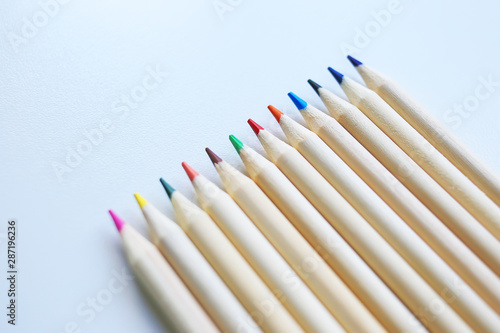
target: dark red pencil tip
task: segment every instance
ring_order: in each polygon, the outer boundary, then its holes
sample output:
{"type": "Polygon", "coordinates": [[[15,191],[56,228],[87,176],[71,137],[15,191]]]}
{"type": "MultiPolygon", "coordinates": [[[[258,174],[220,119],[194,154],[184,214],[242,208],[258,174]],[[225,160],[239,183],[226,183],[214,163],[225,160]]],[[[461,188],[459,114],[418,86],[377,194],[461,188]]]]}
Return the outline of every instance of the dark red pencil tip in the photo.
{"type": "Polygon", "coordinates": [[[220,162],[222,162],[222,159],[214,153],[211,149],[207,147],[206,149],[205,149],[210,159],[214,165],[220,162]]]}
{"type": "Polygon", "coordinates": [[[182,162],[182,166],[184,169],[190,180],[191,181],[193,181],[194,178],[200,174],[196,171],[190,166],[185,162],[182,162]]]}
{"type": "Polygon", "coordinates": [[[268,108],[273,115],[275,119],[276,119],[279,124],[280,120],[280,119],[283,114],[283,113],[273,106],[271,105],[269,105],[268,108]]]}
{"type": "Polygon", "coordinates": [[[262,130],[264,130],[264,128],[251,119],[248,119],[248,123],[256,135],[262,130]]]}

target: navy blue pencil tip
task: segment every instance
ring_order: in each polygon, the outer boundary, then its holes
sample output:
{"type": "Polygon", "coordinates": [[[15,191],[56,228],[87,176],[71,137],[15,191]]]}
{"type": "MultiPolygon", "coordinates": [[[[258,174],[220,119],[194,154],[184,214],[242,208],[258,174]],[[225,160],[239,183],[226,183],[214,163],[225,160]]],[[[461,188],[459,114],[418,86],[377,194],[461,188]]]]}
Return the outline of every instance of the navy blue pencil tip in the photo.
{"type": "Polygon", "coordinates": [[[334,77],[339,84],[341,84],[343,79],[343,74],[342,74],[330,67],[327,68],[334,77]]]}
{"type": "Polygon", "coordinates": [[[319,95],[319,88],[322,88],[322,86],[310,79],[309,78],[308,82],[318,95],[319,95]]]}
{"type": "Polygon", "coordinates": [[[306,108],[308,104],[302,99],[292,92],[289,92],[288,95],[297,108],[298,110],[302,110],[306,108]]]}
{"type": "Polygon", "coordinates": [[[351,62],[354,67],[359,67],[357,66],[363,65],[361,64],[363,63],[349,55],[347,57],[350,62],[351,62]]]}

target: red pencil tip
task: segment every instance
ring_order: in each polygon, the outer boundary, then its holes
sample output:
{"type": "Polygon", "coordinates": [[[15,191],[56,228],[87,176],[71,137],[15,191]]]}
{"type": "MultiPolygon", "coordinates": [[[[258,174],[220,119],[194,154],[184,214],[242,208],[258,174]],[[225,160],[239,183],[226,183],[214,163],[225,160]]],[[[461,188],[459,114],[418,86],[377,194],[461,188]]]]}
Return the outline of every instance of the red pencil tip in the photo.
{"type": "Polygon", "coordinates": [[[193,181],[194,178],[200,174],[196,171],[190,166],[185,162],[182,162],[182,166],[184,169],[190,180],[191,181],[193,181]]]}
{"type": "Polygon", "coordinates": [[[222,159],[218,156],[210,149],[207,146],[206,151],[210,159],[214,165],[220,162],[222,162],[222,159]]]}
{"type": "Polygon", "coordinates": [[[280,119],[283,114],[283,113],[273,106],[271,105],[269,105],[268,108],[273,115],[277,122],[279,123],[280,121],[280,119]]]}
{"type": "Polygon", "coordinates": [[[264,128],[251,119],[248,119],[248,123],[256,135],[262,130],[264,130],[264,128]]]}
{"type": "Polygon", "coordinates": [[[113,220],[118,231],[121,232],[122,229],[125,224],[125,222],[115,213],[111,210],[109,210],[109,214],[110,214],[113,220]]]}

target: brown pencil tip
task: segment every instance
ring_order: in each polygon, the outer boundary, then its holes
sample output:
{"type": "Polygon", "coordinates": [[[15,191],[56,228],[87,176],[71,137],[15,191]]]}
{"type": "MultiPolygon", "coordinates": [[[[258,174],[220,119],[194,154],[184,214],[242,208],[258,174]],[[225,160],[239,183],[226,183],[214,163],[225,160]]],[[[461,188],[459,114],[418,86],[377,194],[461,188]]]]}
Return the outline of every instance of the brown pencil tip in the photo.
{"type": "Polygon", "coordinates": [[[223,161],[219,156],[214,153],[211,149],[207,147],[205,150],[208,155],[210,159],[214,165],[218,163],[223,161]]]}

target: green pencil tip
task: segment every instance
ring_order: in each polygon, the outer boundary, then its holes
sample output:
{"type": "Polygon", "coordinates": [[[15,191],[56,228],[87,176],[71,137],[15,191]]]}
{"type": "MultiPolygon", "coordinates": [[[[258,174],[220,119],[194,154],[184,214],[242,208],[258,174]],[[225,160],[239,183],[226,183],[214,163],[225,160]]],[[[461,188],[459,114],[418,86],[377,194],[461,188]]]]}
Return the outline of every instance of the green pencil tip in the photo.
{"type": "Polygon", "coordinates": [[[160,181],[164,188],[169,198],[171,198],[172,195],[175,190],[175,189],[171,186],[162,178],[160,178],[160,181]]]}
{"type": "Polygon", "coordinates": [[[243,148],[244,144],[238,139],[233,135],[230,135],[229,138],[231,142],[236,150],[238,154],[240,154],[240,150],[243,148]]]}

